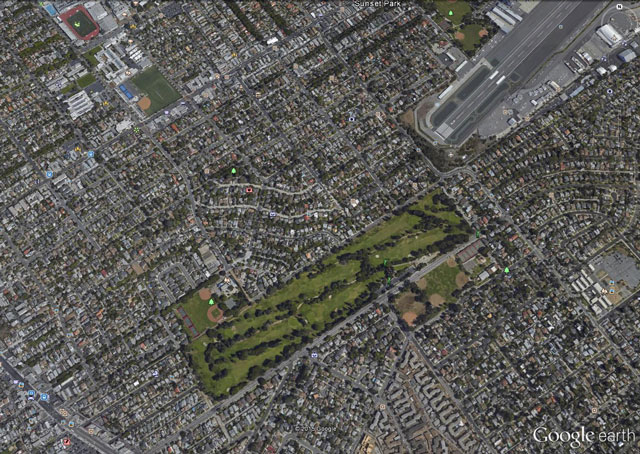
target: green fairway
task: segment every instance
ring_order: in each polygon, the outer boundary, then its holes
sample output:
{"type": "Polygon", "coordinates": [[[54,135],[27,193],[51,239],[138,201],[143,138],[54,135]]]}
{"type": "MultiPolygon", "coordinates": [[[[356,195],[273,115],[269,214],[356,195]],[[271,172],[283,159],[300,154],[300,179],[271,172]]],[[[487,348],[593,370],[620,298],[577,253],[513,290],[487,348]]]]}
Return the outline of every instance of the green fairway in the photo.
{"type": "MultiPolygon", "coordinates": [[[[191,343],[187,351],[192,357],[194,366],[207,391],[218,397],[233,393],[246,382],[291,355],[295,349],[306,343],[374,298],[376,292],[387,280],[385,273],[394,269],[393,265],[413,254],[411,259],[427,253],[438,253],[441,247],[449,249],[468,239],[470,229],[448,206],[432,202],[436,192],[427,196],[404,212],[371,230],[340,251],[328,257],[274,293],[251,306],[243,309],[217,327],[210,337],[207,333],[191,343]]],[[[180,304],[190,316],[198,331],[203,332],[210,325],[206,313],[209,307],[206,301],[200,301],[197,292],[180,304]]],[[[452,281],[455,287],[455,277],[459,270],[456,266],[452,281]]]]}
{"type": "Polygon", "coordinates": [[[462,0],[456,0],[452,1],[448,0],[436,0],[434,3],[439,14],[450,21],[455,25],[460,25],[463,16],[471,11],[471,7],[466,1],[462,0]],[[453,14],[449,14],[450,10],[453,14]]]}
{"type": "Polygon", "coordinates": [[[144,111],[147,115],[151,115],[178,100],[181,96],[169,83],[156,67],[151,67],[130,80],[138,89],[141,95],[147,95],[151,102],[150,107],[144,111]]]}
{"type": "Polygon", "coordinates": [[[355,252],[359,250],[366,249],[385,241],[392,236],[402,234],[412,227],[417,223],[418,219],[406,213],[402,213],[370,231],[365,235],[355,242],[343,249],[342,253],[355,252]]]}
{"type": "Polygon", "coordinates": [[[67,21],[71,26],[79,35],[83,37],[87,35],[96,30],[96,27],[83,11],[78,11],[67,19],[67,21]]]}

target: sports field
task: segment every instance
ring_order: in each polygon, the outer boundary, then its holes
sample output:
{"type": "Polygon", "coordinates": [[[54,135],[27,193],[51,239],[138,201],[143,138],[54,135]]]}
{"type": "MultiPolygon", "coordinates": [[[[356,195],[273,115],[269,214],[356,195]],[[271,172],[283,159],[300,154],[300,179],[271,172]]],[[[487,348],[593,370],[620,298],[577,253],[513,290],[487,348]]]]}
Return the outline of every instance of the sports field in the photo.
{"type": "Polygon", "coordinates": [[[82,11],[78,11],[72,15],[68,17],[67,21],[71,25],[78,35],[84,37],[88,35],[92,32],[96,30],[96,27],[86,14],[82,11]]]}
{"type": "Polygon", "coordinates": [[[151,115],[178,100],[181,96],[169,83],[156,67],[151,67],[130,80],[137,88],[142,96],[147,96],[151,102],[150,107],[144,110],[147,115],[151,115]]]}
{"type": "MultiPolygon", "coordinates": [[[[204,331],[209,327],[215,325],[210,322],[207,314],[211,306],[209,305],[208,300],[203,300],[199,297],[198,292],[194,292],[183,302],[178,304],[178,306],[182,307],[189,316],[193,323],[199,333],[204,331]]],[[[191,335],[189,330],[185,326],[185,331],[190,337],[191,335]]]]}
{"type": "MultiPolygon", "coordinates": [[[[193,364],[207,391],[217,397],[232,394],[247,382],[289,356],[297,349],[371,300],[377,289],[384,285],[394,265],[422,255],[429,246],[438,250],[467,240],[470,229],[459,217],[444,205],[433,203],[433,192],[409,209],[356,239],[351,245],[330,256],[271,295],[255,304],[244,308],[217,327],[211,338],[204,334],[193,341],[187,349],[193,360],[193,364]]],[[[193,322],[198,326],[199,322],[194,317],[193,322]]]]}
{"type": "Polygon", "coordinates": [[[461,0],[435,0],[435,6],[441,16],[449,20],[452,24],[456,25],[460,24],[464,15],[471,12],[471,8],[467,1],[461,0]],[[453,14],[449,14],[450,11],[453,14]]]}
{"type": "Polygon", "coordinates": [[[457,285],[462,282],[462,278],[458,275],[465,275],[453,261],[453,264],[449,263],[444,263],[430,272],[418,281],[417,284],[420,289],[424,289],[429,297],[431,302],[434,306],[446,302],[452,302],[456,299],[451,295],[454,290],[462,286],[457,285]]]}
{"type": "Polygon", "coordinates": [[[455,35],[456,39],[457,39],[461,42],[463,50],[474,50],[477,44],[479,46],[481,42],[481,33],[486,33],[485,29],[482,25],[476,24],[468,24],[468,25],[461,27],[459,31],[455,35]]]}

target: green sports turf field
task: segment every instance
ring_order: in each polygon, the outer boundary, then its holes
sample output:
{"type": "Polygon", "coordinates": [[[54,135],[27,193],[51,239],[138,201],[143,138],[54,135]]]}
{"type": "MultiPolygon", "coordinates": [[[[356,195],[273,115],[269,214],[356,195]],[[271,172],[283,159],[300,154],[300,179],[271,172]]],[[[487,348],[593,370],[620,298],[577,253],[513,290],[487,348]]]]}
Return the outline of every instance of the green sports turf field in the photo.
{"type": "Polygon", "coordinates": [[[83,11],[78,11],[67,19],[68,22],[80,36],[84,37],[85,36],[96,30],[96,27],[83,11]]]}
{"type": "Polygon", "coordinates": [[[144,112],[149,116],[178,100],[181,96],[169,83],[156,67],[152,67],[132,78],[132,82],[137,88],[141,96],[144,95],[148,96],[151,102],[151,106],[144,112]]]}

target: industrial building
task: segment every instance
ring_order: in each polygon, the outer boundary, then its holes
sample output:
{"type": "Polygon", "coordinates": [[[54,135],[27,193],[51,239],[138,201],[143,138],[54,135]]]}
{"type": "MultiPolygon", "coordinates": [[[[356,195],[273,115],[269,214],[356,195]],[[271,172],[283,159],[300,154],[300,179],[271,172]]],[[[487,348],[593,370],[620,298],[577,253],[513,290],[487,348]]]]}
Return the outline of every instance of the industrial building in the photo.
{"type": "Polygon", "coordinates": [[[506,34],[512,31],[513,30],[513,26],[502,19],[492,11],[490,11],[485,14],[506,34]]]}
{"type": "Polygon", "coordinates": [[[506,6],[502,4],[498,3],[491,11],[487,12],[487,16],[505,33],[509,33],[517,23],[522,21],[522,17],[517,14],[510,9],[506,6]]]}
{"type": "Polygon", "coordinates": [[[585,87],[582,85],[579,86],[569,94],[569,97],[573,98],[583,91],[585,87]]]}
{"type": "Polygon", "coordinates": [[[625,49],[625,50],[618,54],[618,58],[622,61],[626,63],[630,62],[636,58],[637,56],[635,52],[633,50],[629,49],[625,49]]]}
{"type": "Polygon", "coordinates": [[[622,36],[614,27],[609,24],[607,24],[597,29],[596,34],[610,47],[614,47],[619,44],[623,40],[622,36]]]}

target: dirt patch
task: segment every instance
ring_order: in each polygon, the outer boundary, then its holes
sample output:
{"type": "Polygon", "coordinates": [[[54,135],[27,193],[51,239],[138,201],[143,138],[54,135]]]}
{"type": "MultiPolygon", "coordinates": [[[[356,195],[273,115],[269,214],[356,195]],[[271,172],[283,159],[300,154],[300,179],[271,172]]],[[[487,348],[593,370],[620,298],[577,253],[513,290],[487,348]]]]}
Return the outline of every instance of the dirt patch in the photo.
{"type": "Polygon", "coordinates": [[[209,288],[203,288],[199,290],[198,294],[200,299],[204,301],[208,301],[211,297],[211,292],[209,288]]]}
{"type": "Polygon", "coordinates": [[[398,298],[397,303],[398,307],[402,313],[403,312],[406,311],[411,310],[411,306],[415,301],[415,295],[412,293],[408,292],[403,294],[398,298]]]}
{"type": "Polygon", "coordinates": [[[402,319],[410,326],[413,326],[413,324],[416,318],[417,318],[417,314],[414,312],[408,311],[410,312],[406,312],[402,315],[402,319]]]}
{"type": "Polygon", "coordinates": [[[402,315],[402,317],[408,325],[412,326],[416,318],[421,314],[425,313],[425,306],[415,300],[415,296],[412,292],[408,292],[403,294],[397,299],[396,304],[398,309],[402,315]]]}
{"type": "Polygon", "coordinates": [[[458,41],[463,41],[465,38],[465,34],[459,31],[454,34],[455,39],[460,40],[458,41]]]}
{"type": "Polygon", "coordinates": [[[488,31],[485,29],[481,29],[478,33],[479,37],[484,37],[488,35],[488,31]]]}
{"type": "Polygon", "coordinates": [[[469,280],[469,277],[463,272],[459,272],[456,276],[455,280],[458,288],[462,288],[469,280]]]}
{"type": "Polygon", "coordinates": [[[213,305],[208,309],[207,314],[208,319],[213,323],[218,323],[223,317],[223,311],[217,306],[219,305],[213,305]]]}
{"type": "Polygon", "coordinates": [[[138,105],[142,110],[146,110],[150,108],[151,106],[151,101],[149,97],[145,96],[138,101],[138,105]]]}
{"type": "Polygon", "coordinates": [[[621,300],[621,295],[618,293],[610,294],[610,293],[605,297],[614,305],[618,304],[621,300]]]}
{"type": "Polygon", "coordinates": [[[449,267],[452,268],[456,266],[456,262],[454,257],[452,256],[448,258],[446,262],[449,267]]]}
{"type": "Polygon", "coordinates": [[[432,306],[435,307],[439,306],[445,302],[445,299],[440,295],[436,293],[433,293],[429,298],[429,300],[432,306]]]}
{"type": "Polygon", "coordinates": [[[413,109],[408,109],[407,111],[403,113],[400,117],[400,121],[406,125],[407,127],[414,128],[414,120],[413,109]]]}
{"type": "Polygon", "coordinates": [[[427,285],[427,283],[425,279],[423,277],[416,282],[417,287],[422,290],[426,289],[427,285]]]}

